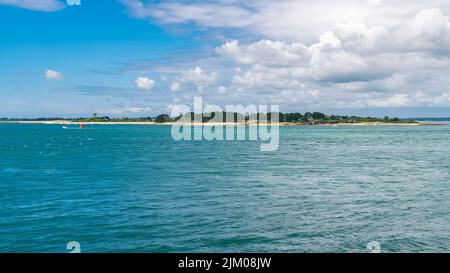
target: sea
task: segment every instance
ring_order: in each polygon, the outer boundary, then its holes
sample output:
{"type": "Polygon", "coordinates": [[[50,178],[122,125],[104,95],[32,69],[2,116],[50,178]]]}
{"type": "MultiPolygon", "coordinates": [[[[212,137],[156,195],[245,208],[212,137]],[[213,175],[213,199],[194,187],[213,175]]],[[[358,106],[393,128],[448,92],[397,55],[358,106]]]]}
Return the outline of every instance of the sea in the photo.
{"type": "Polygon", "coordinates": [[[88,253],[219,252],[275,252],[280,253],[369,252],[375,244],[380,252],[450,252],[450,126],[315,126],[281,127],[279,148],[275,151],[261,152],[260,143],[253,141],[176,141],[171,137],[171,126],[119,125],[88,125],[83,129],[72,126],[33,124],[0,124],[0,253],[66,253],[73,249],[74,241],[79,251],[88,253]]]}

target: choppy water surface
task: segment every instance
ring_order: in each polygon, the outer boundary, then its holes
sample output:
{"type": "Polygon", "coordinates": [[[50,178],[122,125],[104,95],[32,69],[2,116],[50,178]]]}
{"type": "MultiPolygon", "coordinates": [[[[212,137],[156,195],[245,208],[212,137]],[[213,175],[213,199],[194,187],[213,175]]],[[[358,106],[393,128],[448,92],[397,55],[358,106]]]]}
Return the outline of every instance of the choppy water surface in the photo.
{"type": "Polygon", "coordinates": [[[280,149],[275,152],[261,153],[259,143],[230,141],[174,142],[170,135],[170,126],[90,126],[84,130],[65,130],[59,125],[24,125],[0,124],[0,252],[65,252],[68,241],[80,241],[83,252],[269,252],[365,252],[368,241],[379,241],[383,252],[448,252],[450,248],[450,158],[450,126],[396,127],[282,127],[280,149]]]}

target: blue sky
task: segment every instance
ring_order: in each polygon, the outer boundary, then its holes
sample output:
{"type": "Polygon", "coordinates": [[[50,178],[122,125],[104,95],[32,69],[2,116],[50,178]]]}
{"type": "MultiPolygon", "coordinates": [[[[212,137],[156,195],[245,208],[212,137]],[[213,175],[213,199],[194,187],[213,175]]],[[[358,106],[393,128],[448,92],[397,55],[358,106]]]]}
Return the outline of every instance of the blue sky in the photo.
{"type": "Polygon", "coordinates": [[[156,82],[160,73],[147,71],[147,66],[167,63],[170,59],[184,58],[185,51],[192,55],[202,49],[203,45],[188,35],[175,35],[155,24],[129,17],[123,5],[116,1],[84,1],[81,6],[73,6],[51,12],[34,11],[16,7],[0,5],[0,15],[3,26],[0,30],[0,54],[1,58],[0,75],[0,116],[69,116],[90,115],[94,112],[103,112],[107,114],[125,115],[146,114],[137,110],[126,112],[127,108],[145,109],[152,108],[156,111],[164,105],[170,94],[161,88],[155,88],[148,92],[137,90],[133,82],[138,75],[154,78],[156,82]],[[47,68],[63,74],[61,80],[45,79],[47,68]],[[140,68],[141,62],[145,71],[141,72],[127,72],[128,69],[140,68]]]}
{"type": "Polygon", "coordinates": [[[203,96],[205,103],[225,104],[279,104],[281,111],[323,111],[328,113],[409,117],[432,116],[450,116],[450,20],[450,4],[445,1],[433,0],[429,2],[411,1],[407,5],[397,0],[384,3],[380,0],[360,1],[347,0],[338,5],[332,1],[255,0],[243,1],[232,0],[190,1],[83,0],[80,5],[70,6],[63,0],[0,0],[0,117],[87,116],[96,113],[113,116],[147,116],[169,111],[175,104],[192,104],[194,96],[203,96]]]}

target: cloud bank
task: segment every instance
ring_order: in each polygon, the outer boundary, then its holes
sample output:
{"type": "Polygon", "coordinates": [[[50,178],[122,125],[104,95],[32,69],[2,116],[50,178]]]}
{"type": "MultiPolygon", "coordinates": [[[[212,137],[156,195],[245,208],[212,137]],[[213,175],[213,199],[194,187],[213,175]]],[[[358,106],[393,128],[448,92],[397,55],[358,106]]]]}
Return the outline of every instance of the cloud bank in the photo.
{"type": "Polygon", "coordinates": [[[450,2],[441,0],[421,1],[379,0],[357,1],[353,0],[331,1],[282,0],[278,1],[260,0],[173,1],[155,2],[134,0],[121,0],[132,16],[143,19],[154,20],[164,25],[173,26],[195,25],[198,30],[220,32],[227,41],[218,46],[213,54],[195,62],[203,65],[181,72],[175,77],[169,89],[173,91],[184,91],[183,97],[177,96],[178,101],[197,93],[211,96],[212,100],[226,99],[231,100],[238,97],[242,100],[276,103],[298,107],[347,108],[425,106],[450,106],[450,2]],[[239,30],[242,34],[236,34],[234,30],[239,30]]]}

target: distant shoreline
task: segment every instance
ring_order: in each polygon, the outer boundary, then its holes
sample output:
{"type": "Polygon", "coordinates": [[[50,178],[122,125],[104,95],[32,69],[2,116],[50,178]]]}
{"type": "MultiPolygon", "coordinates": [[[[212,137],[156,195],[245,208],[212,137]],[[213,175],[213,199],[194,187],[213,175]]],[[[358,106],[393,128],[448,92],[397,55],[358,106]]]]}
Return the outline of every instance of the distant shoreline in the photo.
{"type": "MultiPolygon", "coordinates": [[[[271,123],[264,123],[256,124],[258,123],[240,122],[235,123],[219,122],[193,123],[187,123],[167,122],[163,123],[151,122],[150,121],[146,122],[87,122],[71,121],[63,120],[41,121],[11,121],[0,121],[0,123],[21,124],[36,124],[59,125],[78,125],[82,124],[87,125],[155,125],[159,126],[170,125],[188,125],[201,126],[199,125],[208,126],[240,126],[247,125],[251,126],[258,125],[271,125],[271,123]]],[[[281,126],[423,126],[444,125],[442,124],[425,124],[414,122],[366,122],[344,123],[332,123],[312,124],[308,124],[288,122],[279,122],[278,125],[281,126]]]]}
{"type": "Polygon", "coordinates": [[[291,126],[405,126],[434,125],[432,124],[425,124],[412,120],[403,120],[397,117],[393,118],[386,116],[383,118],[350,116],[348,115],[328,115],[320,112],[290,113],[275,112],[271,113],[260,113],[244,114],[236,112],[220,112],[202,113],[188,112],[175,117],[167,114],[161,114],[155,117],[150,116],[146,117],[123,117],[119,118],[104,116],[99,116],[96,112],[90,117],[68,118],[59,117],[23,118],[4,118],[0,119],[0,123],[37,124],[78,125],[82,124],[87,125],[161,125],[220,126],[261,126],[268,125],[291,126]]]}

